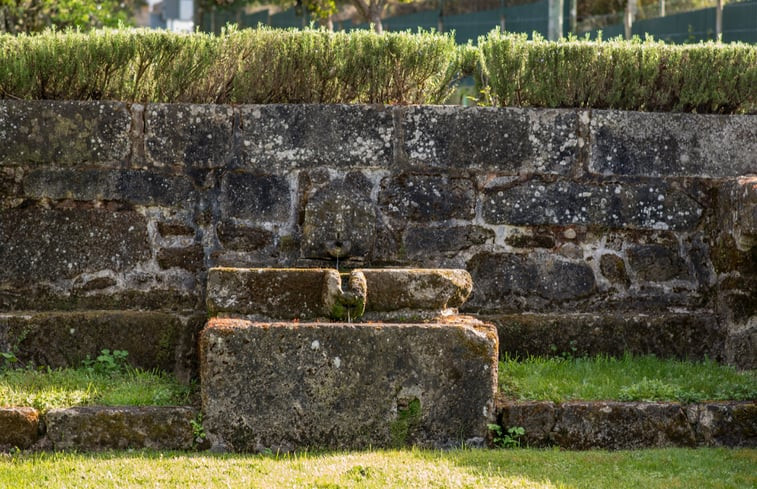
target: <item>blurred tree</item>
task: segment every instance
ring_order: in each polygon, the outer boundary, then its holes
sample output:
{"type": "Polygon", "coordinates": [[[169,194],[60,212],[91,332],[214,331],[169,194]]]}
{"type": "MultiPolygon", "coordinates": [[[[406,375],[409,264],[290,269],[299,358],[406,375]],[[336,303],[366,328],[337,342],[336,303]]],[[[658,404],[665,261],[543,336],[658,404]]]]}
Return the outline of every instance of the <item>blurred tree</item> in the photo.
{"type": "Polygon", "coordinates": [[[137,9],[146,4],[146,0],[0,0],[0,32],[19,33],[26,33],[39,32],[49,27],[89,29],[103,27],[115,27],[122,23],[127,25],[131,23],[137,9]]]}

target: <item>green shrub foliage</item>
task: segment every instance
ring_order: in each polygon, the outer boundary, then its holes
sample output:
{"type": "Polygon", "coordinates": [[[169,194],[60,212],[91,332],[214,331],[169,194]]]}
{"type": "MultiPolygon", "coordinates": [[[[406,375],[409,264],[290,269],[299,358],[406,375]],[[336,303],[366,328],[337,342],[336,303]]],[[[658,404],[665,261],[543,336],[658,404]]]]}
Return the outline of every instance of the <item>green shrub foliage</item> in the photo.
{"type": "Polygon", "coordinates": [[[669,45],[652,41],[594,41],[571,39],[555,42],[496,32],[480,39],[478,45],[456,46],[451,35],[420,33],[329,32],[315,29],[285,30],[262,28],[253,30],[228,29],[219,36],[197,33],[188,35],[146,30],[104,30],[85,33],[50,31],[35,35],[0,35],[0,98],[17,99],[94,100],[101,99],[141,102],[242,103],[353,103],[424,104],[443,103],[463,75],[476,75],[481,105],[555,107],[585,107],[656,111],[687,111],[725,113],[757,112],[757,47],[744,44],[669,45]]]}

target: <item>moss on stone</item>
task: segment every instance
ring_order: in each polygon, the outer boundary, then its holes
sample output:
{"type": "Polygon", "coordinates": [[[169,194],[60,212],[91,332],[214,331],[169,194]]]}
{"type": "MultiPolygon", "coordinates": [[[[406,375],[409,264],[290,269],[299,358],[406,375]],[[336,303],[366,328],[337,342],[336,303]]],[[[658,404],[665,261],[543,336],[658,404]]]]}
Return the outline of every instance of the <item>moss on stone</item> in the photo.
{"type": "Polygon", "coordinates": [[[406,446],[409,438],[413,431],[420,425],[421,417],[421,403],[419,399],[414,398],[408,402],[406,406],[398,406],[397,413],[397,419],[390,425],[391,443],[392,447],[398,448],[406,446]]]}

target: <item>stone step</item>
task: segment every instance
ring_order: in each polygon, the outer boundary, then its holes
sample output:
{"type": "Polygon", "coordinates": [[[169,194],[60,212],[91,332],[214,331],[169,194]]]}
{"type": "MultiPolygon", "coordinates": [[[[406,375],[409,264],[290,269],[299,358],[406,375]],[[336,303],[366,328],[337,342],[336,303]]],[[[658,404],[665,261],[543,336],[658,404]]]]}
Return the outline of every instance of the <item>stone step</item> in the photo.
{"type": "Polygon", "coordinates": [[[269,322],[216,318],[209,321],[200,338],[202,403],[206,429],[214,444],[236,451],[287,451],[304,448],[357,449],[414,445],[433,447],[459,446],[472,438],[482,442],[487,433],[487,423],[493,420],[493,404],[497,378],[497,335],[493,326],[471,319],[463,319],[446,323],[327,323],[269,322]]]}

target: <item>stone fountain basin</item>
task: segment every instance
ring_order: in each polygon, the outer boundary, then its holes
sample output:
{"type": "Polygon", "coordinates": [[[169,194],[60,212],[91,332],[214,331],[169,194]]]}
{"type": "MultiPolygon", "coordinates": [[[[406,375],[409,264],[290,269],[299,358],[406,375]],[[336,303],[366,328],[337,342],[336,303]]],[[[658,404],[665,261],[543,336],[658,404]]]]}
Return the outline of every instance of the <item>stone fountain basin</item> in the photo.
{"type": "Polygon", "coordinates": [[[363,290],[366,319],[416,320],[452,314],[468,298],[472,289],[472,279],[467,271],[458,269],[357,269],[345,274],[334,269],[316,268],[310,269],[276,268],[211,268],[208,275],[207,296],[207,306],[211,316],[243,316],[264,319],[302,320],[324,318],[347,319],[334,314],[334,306],[348,281],[352,286],[354,277],[364,278],[363,290]]]}

